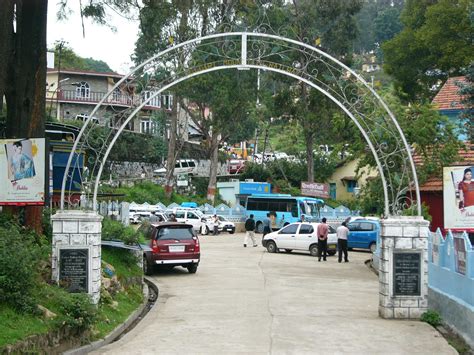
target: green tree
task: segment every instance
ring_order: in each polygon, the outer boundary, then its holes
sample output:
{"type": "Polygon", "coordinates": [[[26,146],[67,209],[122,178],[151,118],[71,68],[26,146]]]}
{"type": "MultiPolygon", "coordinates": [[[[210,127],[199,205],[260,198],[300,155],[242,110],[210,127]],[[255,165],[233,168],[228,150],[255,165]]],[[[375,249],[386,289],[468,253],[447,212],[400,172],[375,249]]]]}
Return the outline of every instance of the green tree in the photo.
{"type": "Polygon", "coordinates": [[[398,90],[407,95],[408,100],[428,98],[434,94],[429,90],[439,79],[444,79],[448,76],[457,75],[468,65],[474,56],[474,48],[472,44],[473,27],[471,18],[472,4],[469,0],[408,0],[401,16],[401,20],[404,26],[403,30],[391,40],[386,42],[382,46],[385,62],[384,69],[395,78],[395,83],[398,90]]]}

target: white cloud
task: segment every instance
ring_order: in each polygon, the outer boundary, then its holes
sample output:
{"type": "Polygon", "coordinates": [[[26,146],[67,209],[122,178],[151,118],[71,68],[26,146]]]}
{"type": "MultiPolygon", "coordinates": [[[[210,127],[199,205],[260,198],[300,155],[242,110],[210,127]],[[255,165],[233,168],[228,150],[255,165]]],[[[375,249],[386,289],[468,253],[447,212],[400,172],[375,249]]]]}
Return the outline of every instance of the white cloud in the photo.
{"type": "Polygon", "coordinates": [[[66,41],[68,46],[73,49],[76,54],[82,57],[91,58],[104,61],[115,71],[124,74],[128,73],[133,64],[130,58],[134,50],[134,47],[138,32],[138,21],[126,19],[119,15],[111,12],[108,20],[109,24],[115,27],[117,31],[113,32],[109,27],[92,23],[90,20],[84,19],[85,33],[85,37],[83,37],[82,26],[78,8],[71,8],[75,12],[69,15],[67,20],[58,21],[56,14],[58,8],[54,1],[50,1],[48,8],[47,41],[48,48],[52,48],[55,41],[60,40],[66,41]]]}

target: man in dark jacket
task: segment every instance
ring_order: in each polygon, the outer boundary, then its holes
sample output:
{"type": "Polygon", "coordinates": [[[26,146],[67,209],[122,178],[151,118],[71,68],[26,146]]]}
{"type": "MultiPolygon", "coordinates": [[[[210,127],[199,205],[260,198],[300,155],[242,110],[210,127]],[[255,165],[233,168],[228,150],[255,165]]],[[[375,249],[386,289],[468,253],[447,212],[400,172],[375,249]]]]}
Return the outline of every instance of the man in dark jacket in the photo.
{"type": "Polygon", "coordinates": [[[244,241],[244,247],[247,247],[247,243],[250,236],[254,247],[257,247],[254,231],[255,231],[255,220],[253,219],[254,215],[252,214],[251,214],[245,223],[245,227],[246,233],[244,241]]]}

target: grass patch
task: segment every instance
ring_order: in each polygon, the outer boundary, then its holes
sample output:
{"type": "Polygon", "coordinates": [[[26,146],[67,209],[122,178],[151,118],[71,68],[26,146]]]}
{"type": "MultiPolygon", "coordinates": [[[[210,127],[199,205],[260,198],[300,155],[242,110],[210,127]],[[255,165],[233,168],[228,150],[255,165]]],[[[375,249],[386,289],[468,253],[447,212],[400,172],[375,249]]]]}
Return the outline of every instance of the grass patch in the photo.
{"type": "Polygon", "coordinates": [[[28,314],[19,314],[10,306],[2,304],[0,308],[0,348],[6,345],[13,344],[18,341],[23,339],[32,334],[42,334],[46,333],[51,329],[52,323],[51,321],[43,321],[40,317],[28,314]]]}
{"type": "Polygon", "coordinates": [[[94,328],[94,334],[93,336],[94,340],[100,339],[104,337],[122,323],[140,306],[143,301],[143,296],[141,288],[137,286],[129,287],[126,293],[118,293],[114,299],[117,303],[117,307],[113,307],[112,304],[101,305],[100,310],[99,319],[94,328]]]}
{"type": "Polygon", "coordinates": [[[142,276],[142,269],[138,266],[136,257],[128,250],[110,247],[102,247],[102,260],[114,266],[117,276],[119,280],[132,277],[138,277],[142,276]]]}

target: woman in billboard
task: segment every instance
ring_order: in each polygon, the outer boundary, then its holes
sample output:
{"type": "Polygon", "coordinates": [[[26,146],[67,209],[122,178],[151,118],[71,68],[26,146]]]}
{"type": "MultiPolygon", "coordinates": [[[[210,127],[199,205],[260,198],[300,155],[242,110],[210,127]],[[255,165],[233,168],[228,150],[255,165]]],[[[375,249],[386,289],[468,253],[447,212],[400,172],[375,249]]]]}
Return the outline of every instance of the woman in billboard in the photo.
{"type": "Polygon", "coordinates": [[[458,188],[460,201],[459,204],[459,208],[462,209],[472,206],[474,206],[474,181],[472,181],[472,168],[465,168],[463,175],[463,180],[459,183],[458,188]]]}
{"type": "Polygon", "coordinates": [[[12,181],[19,180],[27,178],[31,178],[35,176],[35,169],[33,161],[28,155],[23,152],[23,146],[22,141],[18,141],[13,143],[13,153],[9,159],[9,174],[12,181]]]}

